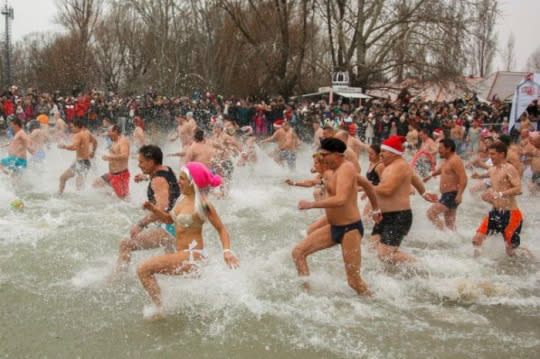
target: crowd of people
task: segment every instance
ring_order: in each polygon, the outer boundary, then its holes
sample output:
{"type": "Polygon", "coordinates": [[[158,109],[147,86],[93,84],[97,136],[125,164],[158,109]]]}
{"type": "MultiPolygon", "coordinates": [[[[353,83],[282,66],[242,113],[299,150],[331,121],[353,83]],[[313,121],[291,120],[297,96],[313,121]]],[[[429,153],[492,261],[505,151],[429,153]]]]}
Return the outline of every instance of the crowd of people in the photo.
{"type": "Polygon", "coordinates": [[[539,114],[537,103],[532,104],[522,117],[518,128],[508,131],[507,123],[508,106],[501,102],[481,103],[473,96],[448,103],[433,103],[401,97],[396,101],[381,99],[355,104],[345,101],[330,105],[324,101],[287,103],[282,99],[263,101],[226,99],[209,93],[171,99],[156,95],[151,89],[144,97],[126,98],[97,91],[74,97],[28,92],[22,96],[13,86],[2,98],[2,111],[8,124],[7,156],[2,159],[0,169],[17,182],[29,164],[28,152],[33,163],[47,161],[47,151],[53,143],[60,149],[75,152],[74,161],[59,178],[59,194],[63,193],[69,180],[75,176],[77,189],[81,189],[95,160],[108,162],[108,172],[92,181],[94,186],[109,186],[118,199],[128,199],[130,188],[129,160],[136,158],[142,173],[132,177],[135,182],[148,181],[147,200],[143,206],[149,213],[131,227],[129,235],[120,241],[116,275],[125,272],[133,251],[163,247],[167,253],[150,259],[137,266],[137,275],[160,313],[162,306],[160,290],[155,274],[175,275],[195,270],[206,256],[202,233],[203,224],[208,220],[217,231],[223,248],[224,262],[233,269],[240,264],[232,250],[229,234],[209,198],[227,198],[235,167],[256,164],[259,145],[275,141],[275,149],[267,155],[292,171],[296,169],[297,152],[302,144],[313,151],[313,178],[302,181],[284,179],[287,186],[314,187],[313,201],[299,201],[298,210],[321,208],[326,213],[307,228],[307,236],[291,251],[299,276],[309,276],[307,257],[317,251],[340,245],[348,283],[360,295],[370,294],[367,283],[360,277],[361,245],[365,224],[373,225],[369,243],[382,261],[389,263],[414,263],[417,259],[400,248],[412,225],[411,194],[418,193],[431,204],[426,214],[437,229],[455,231],[457,213],[467,187],[492,206],[473,237],[474,256],[478,256],[486,235],[502,232],[508,256],[533,255],[521,245],[520,235],[523,219],[516,198],[523,193],[522,183],[534,194],[540,189],[540,134],[535,128],[539,114]],[[166,131],[169,141],[181,140],[177,152],[164,154],[150,133],[152,128],[166,131]],[[163,165],[164,156],[180,156],[179,171],[163,165]],[[424,183],[438,177],[440,196],[426,191],[424,183]],[[101,142],[108,146],[108,153],[96,160],[96,149],[101,142]],[[360,164],[367,153],[369,166],[364,172],[360,164]],[[358,198],[370,200],[362,210],[358,198]]]}

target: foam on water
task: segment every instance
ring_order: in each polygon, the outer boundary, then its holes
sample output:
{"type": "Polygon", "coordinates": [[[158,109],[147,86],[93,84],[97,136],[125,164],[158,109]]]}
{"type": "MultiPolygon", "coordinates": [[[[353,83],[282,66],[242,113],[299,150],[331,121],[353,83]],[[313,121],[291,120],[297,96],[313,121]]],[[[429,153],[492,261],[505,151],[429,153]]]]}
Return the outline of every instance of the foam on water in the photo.
{"type": "MultiPolygon", "coordinates": [[[[538,324],[540,316],[540,273],[537,262],[505,258],[503,241],[498,235],[487,240],[480,258],[472,259],[471,237],[489,207],[466,194],[458,213],[458,233],[437,232],[424,215],[429,205],[418,196],[413,196],[414,223],[409,236],[403,243],[403,249],[413,254],[419,261],[417,266],[390,267],[380,262],[364,240],[361,272],[373,293],[372,298],[360,298],[348,287],[340,248],[335,247],[309,257],[311,291],[303,291],[291,257],[291,249],[300,241],[307,226],[322,214],[320,210],[300,211],[295,208],[299,199],[311,199],[311,189],[287,186],[282,182],[287,176],[296,180],[310,178],[311,152],[306,148],[298,154],[298,170],[292,174],[264,155],[271,147],[258,149],[259,163],[253,167],[237,168],[229,198],[213,201],[231,236],[232,248],[242,261],[238,270],[229,270],[223,260],[220,244],[214,229],[207,224],[204,233],[209,259],[197,272],[181,277],[158,276],[164,303],[164,321],[148,323],[142,319],[151,315],[150,302],[135,274],[135,266],[163,250],[140,251],[134,254],[129,270],[120,282],[111,284],[108,278],[114,269],[119,241],[144,213],[140,206],[146,195],[146,184],[131,183],[131,195],[128,201],[120,201],[105,191],[92,188],[90,184],[94,178],[106,172],[106,163],[98,159],[83,192],[75,192],[73,180],[69,182],[64,196],[57,196],[58,177],[72,163],[73,153],[50,148],[46,167],[28,169],[22,189],[14,190],[7,178],[0,178],[0,226],[1,302],[10,330],[0,328],[0,336],[10,343],[5,350],[12,356],[37,356],[38,348],[31,345],[22,349],[29,335],[36,339],[42,357],[134,357],[177,357],[180,351],[188,356],[213,358],[227,356],[239,358],[264,357],[368,357],[505,357],[517,353],[519,357],[533,357],[540,342],[538,324]],[[9,210],[9,201],[18,196],[25,202],[25,212],[17,213],[9,210]]],[[[539,257],[540,246],[534,233],[540,228],[535,197],[524,196],[518,201],[526,217],[521,242],[539,257]]],[[[177,171],[179,167],[177,158],[166,158],[165,163],[177,171]]],[[[136,160],[130,160],[131,175],[138,173],[136,160]]],[[[176,151],[178,144],[165,145],[165,153],[176,151]]],[[[429,183],[430,190],[436,191],[437,183],[429,183]]]]}

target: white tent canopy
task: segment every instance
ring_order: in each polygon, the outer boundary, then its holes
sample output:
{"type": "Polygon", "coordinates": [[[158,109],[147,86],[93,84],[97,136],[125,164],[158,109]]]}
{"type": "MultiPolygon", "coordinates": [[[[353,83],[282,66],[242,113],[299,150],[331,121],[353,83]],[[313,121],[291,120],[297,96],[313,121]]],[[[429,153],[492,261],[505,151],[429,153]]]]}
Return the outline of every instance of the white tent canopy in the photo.
{"type": "Polygon", "coordinates": [[[362,89],[357,87],[337,86],[332,87],[323,87],[319,88],[317,92],[305,94],[298,96],[299,97],[324,96],[323,95],[331,94],[349,98],[362,99],[369,99],[373,97],[362,93],[362,89]]]}
{"type": "Polygon", "coordinates": [[[526,72],[514,72],[500,71],[491,74],[486,79],[479,83],[476,87],[477,96],[488,101],[493,100],[493,97],[496,96],[503,101],[511,100],[516,87],[528,73],[526,72]]]}
{"type": "Polygon", "coordinates": [[[532,102],[540,97],[540,73],[530,73],[523,77],[521,81],[514,91],[512,106],[510,114],[509,125],[510,130],[517,121],[518,123],[521,116],[532,102]]]}

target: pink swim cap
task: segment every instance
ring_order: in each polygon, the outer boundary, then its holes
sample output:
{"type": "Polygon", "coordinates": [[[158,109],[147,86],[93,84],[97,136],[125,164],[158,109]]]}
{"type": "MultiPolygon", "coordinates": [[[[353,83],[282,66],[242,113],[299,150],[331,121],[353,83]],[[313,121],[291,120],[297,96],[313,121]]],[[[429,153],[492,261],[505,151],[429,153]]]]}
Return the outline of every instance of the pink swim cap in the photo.
{"type": "Polygon", "coordinates": [[[214,175],[204,164],[197,162],[189,162],[184,165],[184,169],[188,171],[193,181],[199,189],[203,189],[209,186],[216,187],[222,184],[222,178],[218,175],[214,175]]]}

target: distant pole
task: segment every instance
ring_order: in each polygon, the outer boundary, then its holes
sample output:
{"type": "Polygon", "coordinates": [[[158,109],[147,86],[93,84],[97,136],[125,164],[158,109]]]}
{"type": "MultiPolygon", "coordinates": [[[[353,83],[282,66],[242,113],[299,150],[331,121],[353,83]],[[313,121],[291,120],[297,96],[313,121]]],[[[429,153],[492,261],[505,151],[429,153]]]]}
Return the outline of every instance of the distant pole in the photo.
{"type": "Polygon", "coordinates": [[[12,85],[11,59],[12,54],[11,39],[11,22],[14,18],[14,12],[12,7],[7,5],[9,4],[6,0],[5,4],[0,13],[5,17],[5,29],[4,52],[4,86],[7,87],[12,85]]]}

